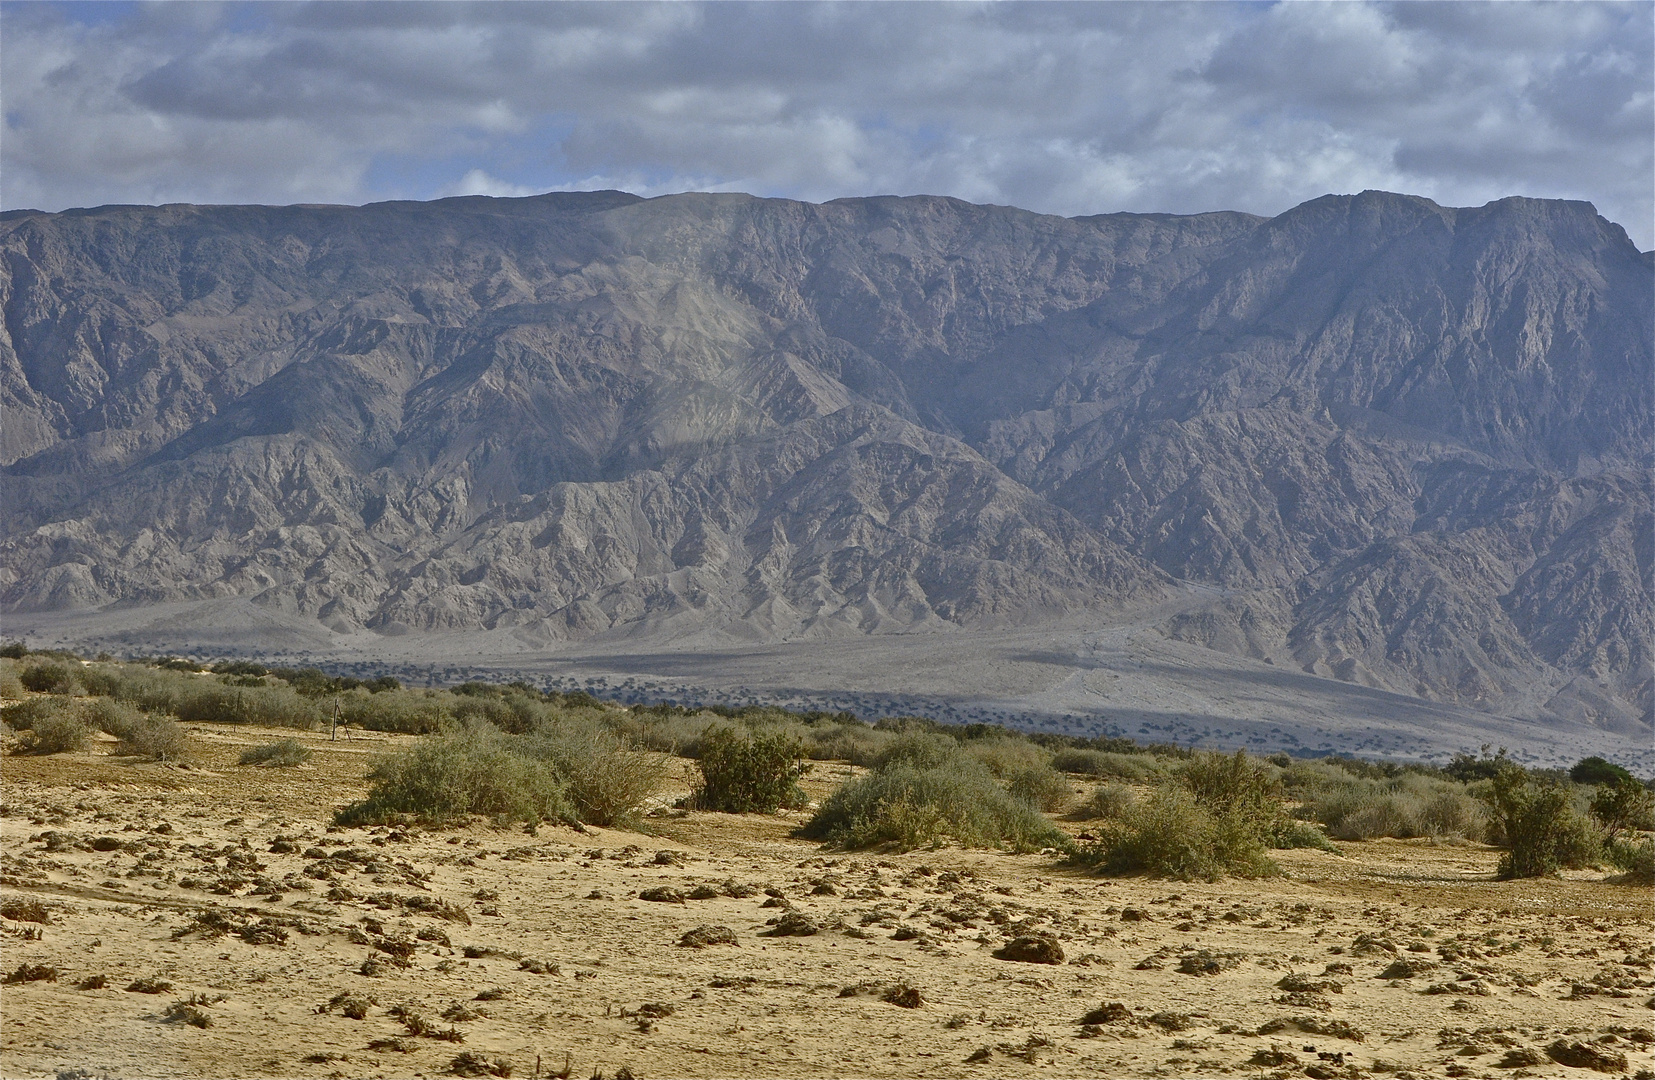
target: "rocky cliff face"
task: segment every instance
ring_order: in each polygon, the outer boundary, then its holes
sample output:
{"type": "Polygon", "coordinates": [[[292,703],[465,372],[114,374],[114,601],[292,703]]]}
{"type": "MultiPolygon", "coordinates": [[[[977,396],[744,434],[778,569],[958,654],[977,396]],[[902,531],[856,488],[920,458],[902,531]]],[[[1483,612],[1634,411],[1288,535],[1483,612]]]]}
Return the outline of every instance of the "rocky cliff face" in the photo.
{"type": "Polygon", "coordinates": [[[8,521],[0,557],[0,603],[13,612],[239,596],[337,628],[395,633],[507,626],[532,643],[633,636],[756,640],[1032,624],[1077,611],[1142,607],[1205,585],[1211,602],[1168,618],[1166,634],[1355,681],[1483,707],[1640,725],[1651,712],[1652,518],[1648,481],[1655,414],[1655,283],[1649,259],[1587,204],[1511,199],[1463,210],[1387,193],[1322,198],[1269,220],[1231,213],[1062,219],[932,197],[860,199],[814,205],[733,195],[634,196],[605,192],[361,207],[132,207],[0,215],[0,449],[8,521]]]}

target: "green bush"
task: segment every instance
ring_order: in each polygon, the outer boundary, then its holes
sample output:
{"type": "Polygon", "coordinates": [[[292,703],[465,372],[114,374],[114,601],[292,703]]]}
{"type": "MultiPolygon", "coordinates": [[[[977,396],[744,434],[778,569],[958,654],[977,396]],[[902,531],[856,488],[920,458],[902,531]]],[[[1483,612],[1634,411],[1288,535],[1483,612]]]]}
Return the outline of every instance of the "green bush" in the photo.
{"type": "Polygon", "coordinates": [[[32,729],[37,721],[63,715],[78,715],[80,703],[60,697],[52,697],[33,697],[4,709],[3,716],[7,723],[15,729],[32,729]]]}
{"type": "Polygon", "coordinates": [[[1265,853],[1267,846],[1286,846],[1307,839],[1286,816],[1281,799],[1281,785],[1271,770],[1238,751],[1233,756],[1207,752],[1193,754],[1180,765],[1176,776],[1163,781],[1147,799],[1130,802],[1116,795],[1117,806],[1099,842],[1073,851],[1070,860],[1111,873],[1140,872],[1159,877],[1214,880],[1227,874],[1251,878],[1277,872],[1265,853]]]}
{"type": "Polygon", "coordinates": [[[63,695],[72,695],[82,691],[82,684],[79,675],[80,665],[56,661],[45,661],[28,664],[20,670],[19,679],[25,689],[36,692],[63,695]]]}
{"type": "Polygon", "coordinates": [[[1325,825],[1330,836],[1345,840],[1368,840],[1382,837],[1459,836],[1477,840],[1485,831],[1481,806],[1461,784],[1421,773],[1396,771],[1390,778],[1363,777],[1319,763],[1295,763],[1284,773],[1287,784],[1303,801],[1301,813],[1325,825]]]}
{"type": "Polygon", "coordinates": [[[537,694],[532,695],[510,687],[496,695],[479,693],[457,694],[450,699],[448,707],[454,719],[463,723],[484,720],[503,731],[512,734],[525,734],[554,719],[558,709],[544,702],[537,694]]]}
{"type": "Polygon", "coordinates": [[[1026,740],[1005,738],[971,739],[959,744],[959,749],[969,756],[982,762],[997,779],[1008,780],[1037,771],[1051,772],[1051,753],[1026,740]]]}
{"type": "Polygon", "coordinates": [[[512,738],[488,726],[452,727],[437,735],[422,737],[414,746],[379,761],[368,774],[373,782],[367,797],[338,811],[334,821],[341,825],[384,823],[406,815],[437,823],[468,814],[488,815],[504,821],[578,820],[553,769],[517,752],[512,738]]]}
{"type": "Polygon", "coordinates": [[[0,699],[9,700],[21,700],[24,696],[25,690],[18,675],[18,667],[13,661],[0,661],[0,699]]]}
{"type": "Polygon", "coordinates": [[[1148,755],[1118,753],[1077,748],[1056,751],[1052,760],[1053,767],[1063,772],[1127,780],[1144,780],[1161,773],[1162,769],[1156,759],[1148,755]]]}
{"type": "Polygon", "coordinates": [[[1337,848],[1320,828],[1310,822],[1289,820],[1284,823],[1271,838],[1271,846],[1278,849],[1312,848],[1337,853],[1337,848]]]}
{"type": "Polygon", "coordinates": [[[1098,844],[1076,850],[1070,857],[1073,862],[1097,867],[1108,873],[1144,873],[1152,877],[1214,881],[1226,875],[1242,877],[1270,876],[1278,870],[1266,856],[1264,840],[1255,822],[1242,814],[1209,811],[1186,787],[1167,783],[1133,806],[1098,844]]]}
{"type": "Polygon", "coordinates": [[[904,850],[937,845],[950,838],[970,847],[1000,847],[1023,852],[1064,843],[1063,834],[1029,804],[1010,795],[997,783],[983,763],[958,754],[938,766],[916,767],[900,760],[841,786],[823,804],[801,830],[801,835],[851,849],[887,845],[904,850]]]}
{"type": "Polygon", "coordinates": [[[1499,863],[1498,876],[1503,879],[1546,876],[1562,868],[1580,868],[1592,862],[1601,852],[1601,843],[1590,822],[1575,811],[1570,791],[1555,782],[1537,783],[1521,768],[1510,763],[1501,768],[1490,783],[1486,796],[1507,851],[1499,863]]]}
{"type": "Polygon", "coordinates": [[[948,736],[920,731],[909,731],[897,735],[879,751],[869,763],[869,767],[876,770],[899,765],[920,769],[934,769],[958,760],[961,756],[960,744],[948,736]]]}
{"type": "Polygon", "coordinates": [[[145,714],[120,734],[117,750],[122,754],[164,761],[173,761],[182,757],[186,748],[186,737],[183,730],[172,717],[159,714],[145,714]]]}
{"type": "Polygon", "coordinates": [[[1123,820],[1137,804],[1138,798],[1132,787],[1117,783],[1103,783],[1098,786],[1087,801],[1075,815],[1083,819],[1113,821],[1123,820]]]}
{"type": "Polygon", "coordinates": [[[1594,793],[1590,805],[1590,813],[1604,829],[1607,840],[1612,842],[1622,830],[1644,831],[1655,830],[1655,796],[1629,774],[1623,777],[1617,777],[1614,782],[1601,784],[1594,793]]]}
{"type": "Polygon", "coordinates": [[[97,697],[107,697],[114,694],[119,684],[119,673],[117,668],[105,663],[81,667],[76,676],[87,695],[97,697]]]}
{"type": "Polygon", "coordinates": [[[692,801],[698,808],[733,813],[770,813],[784,806],[796,809],[808,801],[796,782],[811,768],[804,760],[804,746],[789,736],[758,733],[743,735],[727,729],[710,731],[703,737],[698,764],[702,779],[693,792],[692,801]]]}
{"type": "Polygon", "coordinates": [[[1262,835],[1277,829],[1285,818],[1280,783],[1268,768],[1254,761],[1243,751],[1237,751],[1232,755],[1199,752],[1183,764],[1180,775],[1182,781],[1200,807],[1213,814],[1249,823],[1262,835]]]}
{"type": "MultiPolygon", "coordinates": [[[[612,723],[616,731],[646,749],[693,759],[700,758],[704,738],[717,731],[732,732],[750,730],[708,711],[691,713],[638,710],[606,721],[612,723]]],[[[594,710],[588,710],[586,714],[594,718],[603,715],[594,710]]]]}
{"type": "Polygon", "coordinates": [[[187,686],[174,702],[172,710],[180,720],[311,729],[319,722],[319,705],[285,686],[243,687],[226,685],[215,680],[192,678],[193,686],[187,686]]]}
{"type": "Polygon", "coordinates": [[[1368,840],[1380,838],[1409,838],[1424,835],[1420,819],[1421,806],[1417,800],[1406,794],[1370,791],[1359,794],[1353,805],[1343,808],[1342,812],[1330,813],[1326,823],[1329,836],[1343,840],[1368,840]]]}
{"type": "MultiPolygon", "coordinates": [[[[82,717],[71,703],[58,701],[50,703],[60,706],[56,708],[36,707],[34,702],[25,702],[6,711],[5,718],[13,727],[28,727],[21,738],[21,750],[26,753],[44,755],[84,749],[93,729],[82,717]]],[[[51,699],[41,699],[43,705],[51,699]]]]}
{"type": "MultiPolygon", "coordinates": [[[[390,690],[378,693],[353,692],[339,696],[340,722],[369,730],[384,731],[408,734],[429,734],[439,731],[445,723],[453,720],[453,715],[447,704],[451,696],[400,690],[390,690]]],[[[323,702],[322,723],[331,723],[331,704],[323,702]]]]}
{"type": "Polygon", "coordinates": [[[809,755],[813,760],[830,761],[843,761],[866,766],[893,741],[893,736],[886,732],[877,731],[866,725],[858,723],[853,725],[833,725],[817,729],[811,733],[811,747],[809,755]]]}
{"type": "Polygon", "coordinates": [[[1590,756],[1580,760],[1569,771],[1569,779],[1577,784],[1596,785],[1606,784],[1611,785],[1624,781],[1637,782],[1632,774],[1624,768],[1609,762],[1602,757],[1590,756]]]}
{"type": "Polygon", "coordinates": [[[1516,767],[1509,757],[1507,748],[1503,747],[1493,756],[1488,755],[1488,745],[1484,744],[1478,757],[1462,752],[1455,754],[1443,771],[1449,778],[1465,783],[1492,779],[1507,767],[1516,767]]]}
{"type": "Polygon", "coordinates": [[[1626,873],[1622,883],[1646,886],[1655,885],[1655,840],[1645,838],[1635,842],[1620,840],[1605,844],[1604,857],[1612,865],[1626,873]]]}
{"type": "Polygon", "coordinates": [[[550,763],[561,779],[581,821],[601,826],[634,825],[644,802],[662,789],[667,778],[667,764],[660,755],[644,749],[603,727],[568,727],[544,729],[524,741],[524,750],[532,756],[550,763]]]}
{"type": "Polygon", "coordinates": [[[1039,764],[1027,767],[1011,776],[1007,785],[1009,794],[1037,809],[1050,813],[1061,809],[1070,799],[1072,792],[1067,779],[1048,765],[1039,764]]]}
{"type": "Polygon", "coordinates": [[[143,721],[146,714],[132,705],[108,697],[92,698],[84,704],[84,714],[89,723],[100,730],[119,739],[135,726],[143,721]]]}
{"type": "Polygon", "coordinates": [[[1456,836],[1471,840],[1481,839],[1486,832],[1481,805],[1464,789],[1443,786],[1425,798],[1419,813],[1419,820],[1427,836],[1456,836]]]}
{"type": "Polygon", "coordinates": [[[242,765],[252,765],[270,767],[294,767],[302,764],[309,760],[314,752],[293,738],[287,738],[276,742],[248,748],[239,755],[238,763],[242,765]]]}
{"type": "Polygon", "coordinates": [[[190,676],[165,670],[127,665],[118,670],[113,698],[149,711],[172,712],[187,689],[192,689],[197,681],[190,676]]]}

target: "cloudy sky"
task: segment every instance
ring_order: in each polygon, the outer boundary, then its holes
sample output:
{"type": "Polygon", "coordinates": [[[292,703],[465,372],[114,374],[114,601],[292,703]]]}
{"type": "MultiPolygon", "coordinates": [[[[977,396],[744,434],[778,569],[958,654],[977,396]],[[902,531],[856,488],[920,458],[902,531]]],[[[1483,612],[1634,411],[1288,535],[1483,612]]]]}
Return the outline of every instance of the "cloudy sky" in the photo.
{"type": "Polygon", "coordinates": [[[20,3],[0,6],[0,206],[51,209],[115,202],[344,202],[615,187],[649,195],[692,189],[733,190],[814,200],[879,193],[934,193],[1064,214],[1233,208],[1271,215],[1319,194],[1384,188],[1469,206],[1510,194],[1588,199],[1648,250],[1655,230],[1654,4],[1473,3],[705,4],[20,3]]]}

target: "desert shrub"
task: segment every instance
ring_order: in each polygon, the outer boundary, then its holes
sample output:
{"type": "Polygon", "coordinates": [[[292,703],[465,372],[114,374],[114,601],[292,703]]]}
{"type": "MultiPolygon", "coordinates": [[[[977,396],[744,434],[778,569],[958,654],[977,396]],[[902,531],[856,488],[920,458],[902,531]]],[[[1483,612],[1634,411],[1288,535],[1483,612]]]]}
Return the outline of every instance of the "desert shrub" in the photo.
{"type": "Polygon", "coordinates": [[[1644,838],[1635,842],[1623,840],[1612,841],[1604,846],[1604,858],[1613,866],[1625,872],[1623,883],[1647,886],[1655,885],[1655,840],[1644,838]]]}
{"type": "Polygon", "coordinates": [[[1590,756],[1580,760],[1569,771],[1569,779],[1575,783],[1591,785],[1615,784],[1624,781],[1637,782],[1632,774],[1622,766],[1611,763],[1599,756],[1590,756]]]}
{"type": "Polygon", "coordinates": [[[939,765],[917,767],[904,761],[892,762],[867,775],[844,784],[828,797],[801,831],[801,835],[851,849],[887,845],[905,850],[938,844],[950,838],[970,847],[998,847],[1027,852],[1063,842],[1063,835],[1028,803],[1013,797],[999,785],[981,762],[957,753],[939,765]]]}
{"type": "Polygon", "coordinates": [[[525,752],[550,764],[560,777],[581,821],[601,826],[633,823],[644,802],[661,790],[667,778],[667,766],[663,758],[604,728],[590,727],[544,729],[524,741],[525,752]]]}
{"type": "Polygon", "coordinates": [[[1269,768],[1254,761],[1242,750],[1230,755],[1200,752],[1184,762],[1179,777],[1200,807],[1216,815],[1248,823],[1262,834],[1272,831],[1285,819],[1280,784],[1269,768]]]}
{"type": "Polygon", "coordinates": [[[1052,760],[1053,767],[1063,772],[1127,780],[1144,780],[1156,775],[1161,771],[1155,758],[1145,755],[1126,754],[1079,748],[1056,751],[1052,760]]]}
{"type": "Polygon", "coordinates": [[[797,782],[811,767],[803,761],[804,747],[799,741],[788,736],[763,733],[740,734],[728,729],[711,731],[703,737],[698,763],[701,779],[693,794],[693,801],[699,808],[734,813],[770,813],[783,806],[800,807],[807,801],[797,782]]]}
{"type": "Polygon", "coordinates": [[[80,665],[57,661],[42,661],[28,664],[21,669],[18,678],[25,689],[39,693],[72,695],[83,691],[79,673],[80,665]]]}
{"type": "Polygon", "coordinates": [[[1240,751],[1230,756],[1208,752],[1193,754],[1181,764],[1175,776],[1163,781],[1148,798],[1125,805],[1110,822],[1098,843],[1073,850],[1072,861],[1111,873],[1140,872],[1159,877],[1214,880],[1225,875],[1255,877],[1277,872],[1264,850],[1299,839],[1283,808],[1280,784],[1269,767],[1259,764],[1240,751]]]}
{"type": "Polygon", "coordinates": [[[1344,840],[1370,840],[1384,837],[1407,838],[1424,835],[1420,819],[1423,806],[1412,795],[1377,791],[1364,791],[1359,794],[1352,805],[1341,806],[1341,812],[1329,814],[1326,822],[1329,836],[1344,840]]]}
{"type": "Polygon", "coordinates": [[[1388,779],[1376,774],[1365,778],[1347,770],[1331,768],[1324,762],[1295,763],[1283,772],[1288,790],[1296,792],[1303,804],[1300,814],[1323,824],[1331,836],[1345,840],[1367,840],[1383,837],[1456,836],[1477,839],[1485,832],[1480,804],[1459,783],[1418,772],[1397,770],[1388,779]]]}
{"type": "Polygon", "coordinates": [[[1051,771],[1051,753],[1026,740],[1006,738],[971,739],[958,745],[959,749],[969,756],[983,763],[996,778],[1006,780],[1037,770],[1051,771]]]}
{"type": "Polygon", "coordinates": [[[334,817],[338,825],[380,824],[405,814],[437,823],[467,814],[489,815],[502,820],[577,820],[556,773],[545,764],[518,753],[510,737],[486,725],[451,727],[438,734],[420,739],[414,746],[379,761],[368,774],[373,783],[366,799],[342,808],[334,817]]]}
{"type": "Polygon", "coordinates": [[[1306,821],[1289,820],[1284,822],[1274,833],[1271,838],[1271,846],[1278,849],[1313,848],[1337,853],[1337,848],[1323,831],[1315,825],[1306,821]]]}
{"type": "Polygon", "coordinates": [[[1425,798],[1419,812],[1419,821],[1428,836],[1456,836],[1471,840],[1481,839],[1485,829],[1481,805],[1462,788],[1443,786],[1425,798]]]}
{"type": "Polygon", "coordinates": [[[103,697],[113,695],[119,684],[118,669],[105,663],[81,667],[76,675],[85,693],[90,696],[103,697]]]}
{"type": "Polygon", "coordinates": [[[1276,873],[1276,868],[1265,855],[1265,843],[1256,823],[1239,813],[1215,813],[1204,806],[1192,792],[1182,785],[1163,784],[1146,799],[1132,806],[1100,842],[1073,852],[1071,862],[1098,867],[1109,874],[1141,872],[1151,876],[1186,880],[1216,880],[1225,875],[1257,877],[1276,873]]]}
{"type": "Polygon", "coordinates": [[[1611,783],[1602,783],[1593,794],[1590,804],[1590,813],[1604,829],[1607,839],[1612,842],[1623,829],[1645,831],[1655,829],[1655,796],[1628,773],[1611,783]]]}
{"type": "Polygon", "coordinates": [[[269,767],[292,767],[304,764],[314,753],[294,738],[288,738],[271,743],[248,748],[239,755],[238,763],[242,765],[253,765],[269,767]]]}
{"type": "Polygon", "coordinates": [[[728,720],[710,712],[674,713],[638,710],[628,714],[623,714],[615,724],[615,731],[631,739],[638,746],[661,753],[695,759],[701,756],[703,740],[713,732],[742,730],[728,720]]]}
{"type": "Polygon", "coordinates": [[[890,744],[894,737],[888,733],[879,731],[859,723],[854,725],[836,725],[812,731],[809,755],[814,760],[843,761],[866,766],[890,744]]]}
{"type": "Polygon", "coordinates": [[[98,697],[85,702],[84,715],[90,724],[107,734],[120,738],[134,726],[141,722],[145,714],[133,705],[108,697],[98,697]]]}
{"type": "MultiPolygon", "coordinates": [[[[415,691],[391,690],[378,693],[353,692],[339,696],[340,722],[365,729],[410,734],[430,734],[440,730],[444,723],[454,718],[447,705],[448,695],[428,695],[415,691]]],[[[323,702],[323,718],[331,718],[331,706],[323,702]]]]}
{"type": "Polygon", "coordinates": [[[122,754],[164,761],[176,760],[183,755],[187,742],[183,729],[172,717],[161,714],[142,714],[138,721],[125,729],[119,736],[117,751],[122,754]]]}
{"type": "Polygon", "coordinates": [[[554,718],[557,711],[538,697],[515,689],[507,689],[497,695],[476,693],[455,694],[447,705],[454,719],[463,723],[483,720],[510,734],[525,734],[554,718]]]}
{"type": "Polygon", "coordinates": [[[23,701],[5,709],[3,714],[6,721],[11,727],[18,729],[32,729],[36,721],[67,714],[71,715],[79,713],[78,703],[61,697],[35,697],[23,701]]]}
{"type": "Polygon", "coordinates": [[[128,665],[117,671],[115,690],[111,696],[147,711],[173,712],[186,693],[193,690],[197,681],[187,675],[166,670],[128,665]]]}
{"type": "Polygon", "coordinates": [[[286,686],[241,687],[224,685],[216,680],[197,679],[176,699],[171,711],[181,720],[189,721],[289,727],[305,729],[313,728],[318,722],[318,705],[286,686]]]}
{"type": "Polygon", "coordinates": [[[269,674],[269,669],[265,666],[251,661],[237,660],[219,662],[211,666],[210,671],[216,674],[243,677],[261,677],[269,674]]]}
{"type": "Polygon", "coordinates": [[[93,729],[73,706],[49,710],[37,708],[32,715],[20,715],[33,702],[26,702],[7,711],[6,718],[15,726],[27,721],[28,731],[21,736],[22,752],[43,755],[84,749],[93,729]]]}
{"type": "Polygon", "coordinates": [[[1007,788],[1009,794],[1037,809],[1047,812],[1054,812],[1062,807],[1069,799],[1072,793],[1066,778],[1048,765],[1038,764],[1023,769],[1010,777],[1007,788]]]}
{"type": "Polygon", "coordinates": [[[11,700],[19,700],[23,698],[25,691],[18,674],[18,666],[15,662],[8,660],[0,661],[0,699],[11,700]]]}
{"type": "Polygon", "coordinates": [[[1098,785],[1090,797],[1075,815],[1084,819],[1115,821],[1124,819],[1137,804],[1138,798],[1133,789],[1126,785],[1112,782],[1098,785]]]}
{"type": "Polygon", "coordinates": [[[1449,778],[1465,783],[1493,779],[1504,769],[1517,766],[1510,760],[1507,748],[1501,747],[1495,755],[1488,755],[1488,744],[1481,748],[1481,755],[1476,757],[1464,752],[1455,754],[1443,771],[1449,778]]]}
{"type": "Polygon", "coordinates": [[[28,648],[20,641],[13,641],[0,644],[0,658],[8,660],[20,660],[28,655],[28,648]]]}
{"type": "Polygon", "coordinates": [[[1575,810],[1569,790],[1554,782],[1536,782],[1520,767],[1508,764],[1501,768],[1491,782],[1485,795],[1507,851],[1499,863],[1498,876],[1503,879],[1545,876],[1565,867],[1579,868],[1596,859],[1602,846],[1591,823],[1575,810]]]}
{"type": "Polygon", "coordinates": [[[917,769],[934,769],[956,761],[961,755],[959,743],[947,736],[919,731],[910,731],[895,735],[867,764],[875,770],[901,765],[917,769]]]}

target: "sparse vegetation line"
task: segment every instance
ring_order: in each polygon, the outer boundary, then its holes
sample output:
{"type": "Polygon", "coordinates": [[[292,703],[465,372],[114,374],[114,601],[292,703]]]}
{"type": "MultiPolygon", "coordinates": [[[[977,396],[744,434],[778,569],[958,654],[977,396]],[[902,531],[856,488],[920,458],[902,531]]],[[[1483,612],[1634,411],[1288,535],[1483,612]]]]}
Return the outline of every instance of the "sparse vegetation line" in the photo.
{"type": "MultiPolygon", "coordinates": [[[[863,771],[829,794],[800,828],[801,836],[844,848],[914,849],[951,843],[1025,851],[1048,849],[1097,872],[1202,879],[1273,874],[1269,850],[1391,837],[1494,843],[1506,851],[1500,874],[1516,878],[1593,865],[1619,867],[1632,881],[1648,878],[1654,849],[1650,787],[1602,758],[1585,758],[1569,772],[1524,769],[1504,753],[1461,754],[1442,767],[1204,752],[1169,745],[1022,733],[993,724],[947,725],[916,716],[867,723],[848,713],[799,713],[768,707],[694,709],[671,704],[622,706],[517,682],[409,690],[392,677],[362,680],[238,660],[206,665],[172,657],[149,662],[86,661],[65,652],[34,653],[15,645],[0,649],[0,683],[8,743],[13,752],[44,755],[81,751],[101,732],[119,756],[166,763],[185,755],[184,721],[317,730],[331,724],[427,737],[373,764],[367,798],[338,810],[339,824],[420,820],[441,824],[477,814],[501,822],[560,822],[636,828],[671,774],[673,757],[689,760],[697,776],[688,805],[732,813],[767,813],[806,804],[798,783],[814,761],[841,761],[863,771]],[[1053,814],[1087,823],[1075,836],[1060,827],[1053,814]]],[[[313,751],[291,737],[243,751],[241,765],[303,768],[313,751]]]]}

